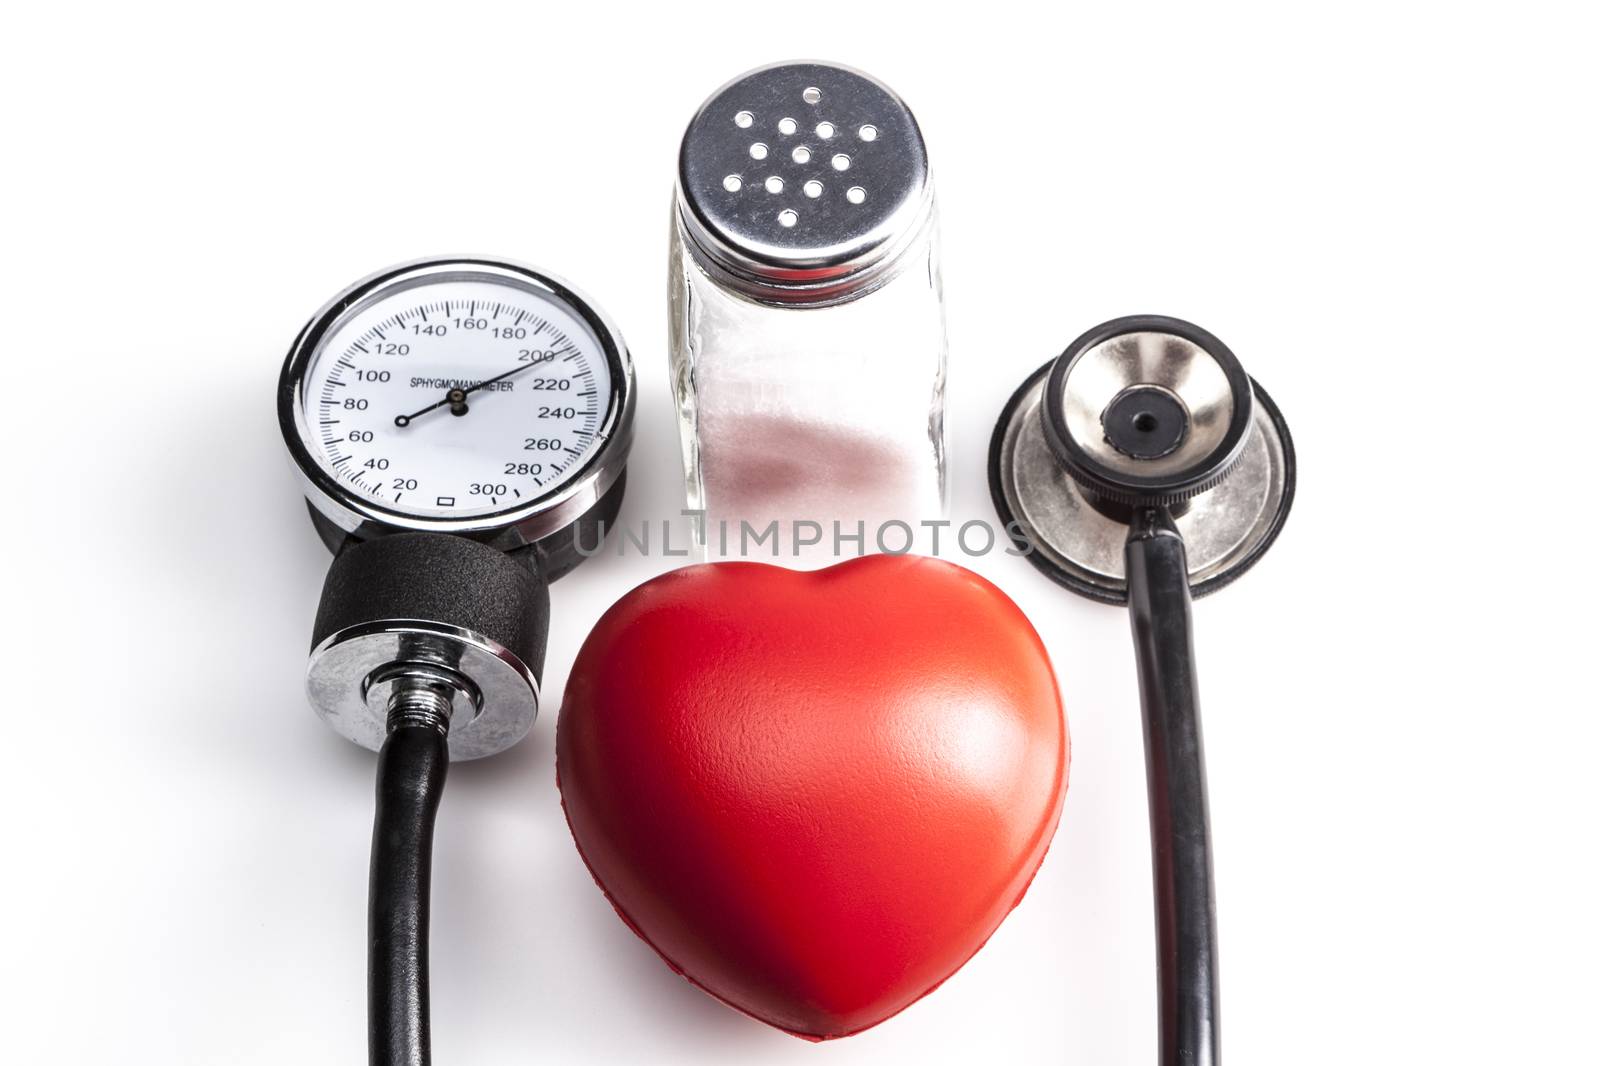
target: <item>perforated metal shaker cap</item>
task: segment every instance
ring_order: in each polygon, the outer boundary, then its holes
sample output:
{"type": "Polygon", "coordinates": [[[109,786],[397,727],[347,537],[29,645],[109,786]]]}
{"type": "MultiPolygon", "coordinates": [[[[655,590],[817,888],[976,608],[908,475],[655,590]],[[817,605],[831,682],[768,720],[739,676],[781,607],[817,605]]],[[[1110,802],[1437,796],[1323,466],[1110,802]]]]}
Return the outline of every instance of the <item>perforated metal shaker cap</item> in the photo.
{"type": "Polygon", "coordinates": [[[739,77],[710,96],[685,131],[679,158],[678,203],[682,225],[701,264],[724,273],[723,280],[762,296],[786,300],[828,299],[863,291],[888,272],[901,252],[913,243],[932,215],[932,192],[926,148],[918,124],[904,101],[886,86],[861,72],[825,62],[794,62],[760,68],[739,77]]]}

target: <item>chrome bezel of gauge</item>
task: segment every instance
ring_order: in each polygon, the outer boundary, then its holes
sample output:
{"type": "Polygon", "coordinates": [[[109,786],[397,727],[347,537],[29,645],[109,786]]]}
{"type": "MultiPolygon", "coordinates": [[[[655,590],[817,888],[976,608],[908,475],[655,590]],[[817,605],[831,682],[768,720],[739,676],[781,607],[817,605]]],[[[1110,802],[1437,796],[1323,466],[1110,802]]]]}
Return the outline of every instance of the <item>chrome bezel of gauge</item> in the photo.
{"type": "Polygon", "coordinates": [[[473,256],[422,258],[383,269],[349,286],[326,303],[304,327],[288,353],[279,381],[278,410],[280,426],[304,494],[316,510],[339,528],[363,538],[393,531],[421,531],[484,535],[512,528],[525,543],[535,542],[568,526],[595,505],[623,473],[631,441],[635,397],[632,360],[620,333],[605,314],[581,292],[553,274],[513,261],[473,256]],[[568,307],[593,330],[608,363],[611,379],[609,405],[583,467],[549,493],[516,506],[485,514],[459,518],[402,512],[358,495],[329,473],[317,459],[304,403],[305,376],[324,339],[345,319],[394,293],[440,281],[483,280],[541,291],[568,307]]]}

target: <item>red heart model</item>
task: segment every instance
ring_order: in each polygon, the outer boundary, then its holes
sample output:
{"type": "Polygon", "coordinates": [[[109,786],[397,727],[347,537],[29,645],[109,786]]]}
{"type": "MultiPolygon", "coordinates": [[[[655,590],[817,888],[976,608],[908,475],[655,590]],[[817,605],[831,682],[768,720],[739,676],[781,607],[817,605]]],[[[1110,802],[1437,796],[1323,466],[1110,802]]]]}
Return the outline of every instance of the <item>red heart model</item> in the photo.
{"type": "Polygon", "coordinates": [[[1055,678],[1040,639],[1018,607],[991,583],[955,565],[928,558],[878,554],[810,573],[746,562],[690,566],[655,579],[630,592],[604,615],[576,658],[557,729],[558,780],[569,825],[586,864],[622,918],[676,970],[725,1003],[795,1035],[817,1040],[848,1035],[880,1023],[933,990],[976,952],[1020,900],[1045,854],[1061,812],[1070,746],[1055,678]]]}

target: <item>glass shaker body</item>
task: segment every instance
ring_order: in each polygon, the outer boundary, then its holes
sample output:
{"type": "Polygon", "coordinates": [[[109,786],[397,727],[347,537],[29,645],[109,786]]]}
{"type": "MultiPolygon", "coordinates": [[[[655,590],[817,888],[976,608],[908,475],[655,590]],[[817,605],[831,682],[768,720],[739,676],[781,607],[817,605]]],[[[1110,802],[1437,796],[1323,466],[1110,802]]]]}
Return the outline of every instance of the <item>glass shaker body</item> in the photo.
{"type": "Polygon", "coordinates": [[[943,397],[946,353],[936,215],[920,131],[900,98],[862,74],[823,64],[796,64],[753,72],[723,88],[702,109],[685,136],[672,229],[669,268],[670,345],[689,508],[699,513],[695,538],[705,554],[821,564],[836,556],[922,547],[945,506],[943,397]]]}

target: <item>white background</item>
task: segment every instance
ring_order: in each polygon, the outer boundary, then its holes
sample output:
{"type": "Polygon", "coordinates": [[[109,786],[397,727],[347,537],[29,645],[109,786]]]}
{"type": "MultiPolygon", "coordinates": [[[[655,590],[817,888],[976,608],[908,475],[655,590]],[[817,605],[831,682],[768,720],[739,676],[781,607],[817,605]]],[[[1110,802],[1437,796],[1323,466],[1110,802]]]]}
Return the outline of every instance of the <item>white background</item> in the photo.
{"type": "MultiPolygon", "coordinates": [[[[300,689],[310,622],[329,556],[312,532],[283,458],[272,400],[280,359],[301,322],[332,292],[375,267],[426,253],[471,250],[539,262],[589,290],[619,322],[639,363],[640,405],[626,519],[672,513],[680,478],[664,353],[666,228],[676,139],[700,99],[744,68],[787,57],[833,58],[875,72],[910,99],[928,134],[944,210],[953,517],[990,517],[983,462],[992,420],[1018,380],[1097,320],[1145,310],[1192,318],[1222,336],[1277,399],[1294,427],[1302,483],[1285,535],[1257,571],[1196,609],[1218,862],[1227,1054],[1231,1063],[1594,1062],[1595,910],[1594,471],[1597,295],[1596,32],[1590,5],[1200,5],[533,4],[14,5],[0,26],[5,524],[6,738],[0,1057],[15,1063],[355,1063],[364,1057],[364,904],[373,760],[316,721],[300,689]]],[[[1032,615],[1058,666],[1076,748],[1061,833],[1028,897],[976,959],[927,1000],[864,1036],[812,1047],[724,1009],[673,975],[614,917],[577,858],[558,808],[551,739],[568,663],[603,607],[670,560],[600,559],[557,585],[545,713],[526,743],[493,761],[453,768],[438,835],[434,937],[434,1045],[439,1063],[1150,1063],[1154,1058],[1152,935],[1140,728],[1126,617],[1055,588],[1019,558],[976,561],[1032,615]]]]}

